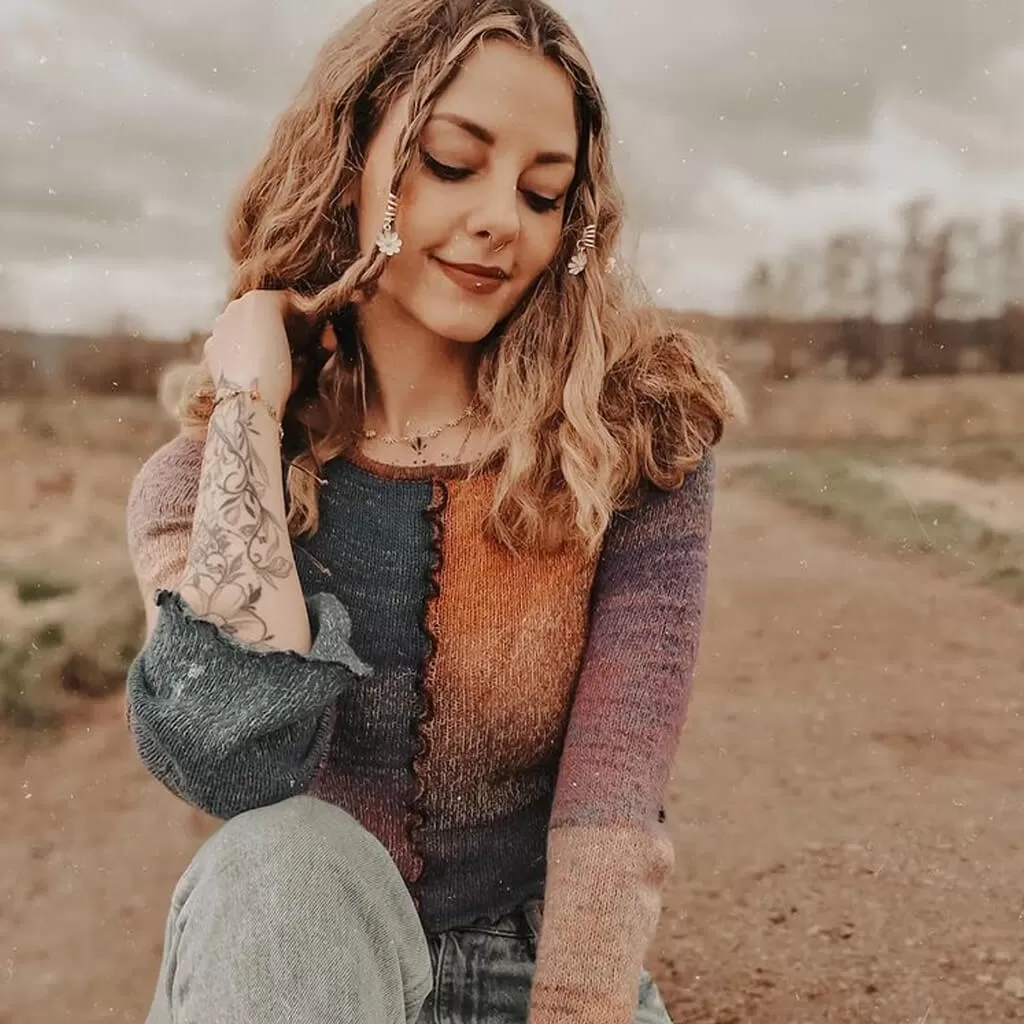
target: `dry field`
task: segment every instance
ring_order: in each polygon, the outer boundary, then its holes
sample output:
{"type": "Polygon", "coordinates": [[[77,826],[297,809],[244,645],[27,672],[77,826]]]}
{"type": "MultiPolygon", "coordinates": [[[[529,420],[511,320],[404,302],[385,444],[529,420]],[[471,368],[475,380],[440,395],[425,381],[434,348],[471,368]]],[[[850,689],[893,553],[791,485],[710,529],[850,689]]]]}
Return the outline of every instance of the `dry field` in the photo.
{"type": "Polygon", "coordinates": [[[115,688],[137,646],[142,610],[124,548],[124,504],[129,484],[147,454],[171,434],[171,425],[144,399],[65,399],[0,402],[0,463],[7,469],[0,501],[0,716],[31,726],[46,726],[63,711],[75,712],[75,694],[98,694],[115,688]]]}
{"type": "MultiPolygon", "coordinates": [[[[1024,701],[1022,465],[1024,381],[999,381],[992,397],[937,386],[894,390],[888,381],[851,391],[803,381],[754,398],[754,423],[723,451],[707,626],[690,725],[681,748],[667,810],[679,861],[650,964],[677,1024],[981,1024],[1024,1019],[1024,701]]],[[[141,619],[123,548],[123,502],[132,473],[169,430],[144,403],[124,401],[0,407],[0,457],[14,472],[0,500],[0,616],[7,715],[0,758],[0,1024],[139,1022],[152,990],[168,893],[211,824],[175,801],[139,769],[128,743],[119,695],[87,699],[81,692],[115,688],[141,619]]]]}

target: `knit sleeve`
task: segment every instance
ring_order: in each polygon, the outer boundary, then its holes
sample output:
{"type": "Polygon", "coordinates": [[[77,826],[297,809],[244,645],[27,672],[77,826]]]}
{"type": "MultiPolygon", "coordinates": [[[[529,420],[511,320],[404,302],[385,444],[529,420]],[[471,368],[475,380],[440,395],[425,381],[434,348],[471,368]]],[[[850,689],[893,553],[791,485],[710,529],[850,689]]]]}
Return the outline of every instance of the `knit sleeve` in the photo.
{"type": "Polygon", "coordinates": [[[349,646],[351,623],[346,608],[330,593],[306,597],[312,639],[310,653],[259,650],[230,637],[216,625],[195,615],[177,592],[187,559],[203,455],[202,445],[180,436],[151,457],[132,484],[127,513],[128,547],[143,598],[159,608],[154,631],[129,668],[127,683],[128,718],[136,750],[149,771],[174,793],[213,816],[226,818],[304,791],[310,785],[329,743],[338,698],[370,670],[349,646]]]}
{"type": "Polygon", "coordinates": [[[204,451],[203,443],[180,435],[153,453],[133,480],[127,504],[126,535],[129,553],[144,600],[150,601],[157,590],[174,588],[180,583],[188,555],[204,451]]]}
{"type": "Polygon", "coordinates": [[[674,849],[660,820],[665,788],[685,720],[702,621],[713,497],[714,458],[709,452],[676,492],[651,492],[640,507],[619,515],[609,529],[594,585],[590,631],[559,768],[549,832],[547,878],[542,929],[531,999],[530,1024],[631,1024],[635,1016],[643,961],[659,919],[663,889],[674,865],[674,849]]]}

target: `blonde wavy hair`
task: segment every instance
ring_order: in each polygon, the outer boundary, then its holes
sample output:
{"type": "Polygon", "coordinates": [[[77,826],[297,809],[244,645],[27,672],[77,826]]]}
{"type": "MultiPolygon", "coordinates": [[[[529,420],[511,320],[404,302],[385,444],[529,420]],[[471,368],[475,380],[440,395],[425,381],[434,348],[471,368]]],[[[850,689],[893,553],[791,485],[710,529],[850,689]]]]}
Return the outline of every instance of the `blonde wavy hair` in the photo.
{"type": "MultiPolygon", "coordinates": [[[[575,89],[579,145],[576,177],[567,198],[562,247],[510,317],[483,341],[477,394],[493,435],[493,446],[479,462],[500,464],[487,532],[511,550],[548,548],[576,540],[596,549],[614,512],[632,504],[645,481],[661,489],[675,489],[719,438],[739,399],[705,343],[688,333],[673,329],[624,267],[607,268],[622,231],[622,200],[611,169],[607,110],[588,58],[564,19],[540,0],[373,0],[327,41],[294,102],[276,122],[268,148],[234,200],[228,244],[235,267],[230,298],[258,289],[289,290],[295,317],[287,318],[293,359],[302,382],[288,404],[284,419],[289,529],[293,537],[313,533],[318,525],[318,476],[325,462],[350,449],[360,415],[361,361],[352,312],[353,301],[372,295],[387,261],[378,251],[359,252],[356,211],[340,199],[355,192],[370,142],[394,102],[409,93],[409,116],[398,141],[392,191],[400,196],[402,180],[417,158],[419,137],[437,100],[482,40],[507,39],[563,67],[575,89]],[[597,224],[596,249],[579,277],[565,269],[587,224],[597,224]],[[325,362],[317,357],[321,329],[329,319],[339,335],[338,351],[325,362]]],[[[186,432],[203,434],[211,412],[210,380],[193,377],[177,410],[186,432]]]]}

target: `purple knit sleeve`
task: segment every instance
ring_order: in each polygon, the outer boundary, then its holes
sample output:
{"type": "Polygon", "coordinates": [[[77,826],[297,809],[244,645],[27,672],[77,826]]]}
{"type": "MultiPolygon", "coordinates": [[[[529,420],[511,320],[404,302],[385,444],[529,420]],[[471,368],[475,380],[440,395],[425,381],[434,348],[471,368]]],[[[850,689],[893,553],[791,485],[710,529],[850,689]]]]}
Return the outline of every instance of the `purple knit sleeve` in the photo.
{"type": "Polygon", "coordinates": [[[702,625],[713,500],[714,462],[710,452],[675,492],[651,492],[639,507],[619,515],[609,530],[595,580],[589,636],[560,764],[549,835],[544,920],[531,1006],[531,1024],[566,1024],[585,1020],[592,1024],[630,1024],[635,1013],[643,959],[659,919],[662,890],[673,866],[673,850],[660,820],[665,790],[686,715],[702,625]]]}

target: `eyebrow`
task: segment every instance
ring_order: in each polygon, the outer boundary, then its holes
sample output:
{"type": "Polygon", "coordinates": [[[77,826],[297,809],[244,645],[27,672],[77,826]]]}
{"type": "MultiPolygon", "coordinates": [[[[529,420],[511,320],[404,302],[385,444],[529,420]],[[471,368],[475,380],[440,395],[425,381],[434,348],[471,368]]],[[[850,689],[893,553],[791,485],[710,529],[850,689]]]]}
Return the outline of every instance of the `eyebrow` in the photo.
{"type": "MultiPolygon", "coordinates": [[[[442,120],[452,124],[463,130],[488,146],[493,146],[496,141],[494,134],[486,128],[473,121],[454,114],[441,113],[433,116],[432,120],[442,120]]],[[[544,165],[575,164],[575,158],[563,152],[553,151],[546,151],[538,154],[535,160],[536,164],[544,165]]]]}

